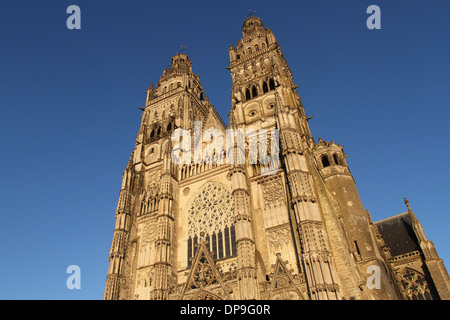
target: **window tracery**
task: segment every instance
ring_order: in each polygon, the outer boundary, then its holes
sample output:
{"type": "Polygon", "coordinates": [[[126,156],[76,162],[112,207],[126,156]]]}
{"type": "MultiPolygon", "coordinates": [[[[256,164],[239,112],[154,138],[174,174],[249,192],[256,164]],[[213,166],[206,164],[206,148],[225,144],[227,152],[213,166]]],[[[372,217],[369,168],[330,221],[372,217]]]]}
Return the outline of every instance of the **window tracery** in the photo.
{"type": "Polygon", "coordinates": [[[212,253],[215,260],[235,256],[236,252],[235,229],[233,220],[234,212],[234,204],[232,196],[229,190],[223,185],[216,183],[208,183],[198,194],[192,202],[188,210],[188,264],[190,267],[191,259],[195,256],[196,250],[196,246],[200,239],[200,234],[204,231],[208,248],[212,253]]]}
{"type": "Polygon", "coordinates": [[[432,298],[428,285],[424,275],[417,271],[412,269],[406,268],[402,275],[400,279],[403,289],[403,291],[407,299],[412,300],[432,300],[432,298]]]}

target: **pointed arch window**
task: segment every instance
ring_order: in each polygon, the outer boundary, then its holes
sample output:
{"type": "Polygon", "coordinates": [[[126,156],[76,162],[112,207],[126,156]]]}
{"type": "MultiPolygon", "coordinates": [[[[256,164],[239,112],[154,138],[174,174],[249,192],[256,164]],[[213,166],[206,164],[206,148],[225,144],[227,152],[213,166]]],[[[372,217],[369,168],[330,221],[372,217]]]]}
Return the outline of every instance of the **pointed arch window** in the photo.
{"type": "Polygon", "coordinates": [[[170,132],[174,129],[174,125],[172,121],[170,122],[169,122],[166,128],[166,132],[170,132]]]}
{"type": "Polygon", "coordinates": [[[253,98],[257,97],[258,93],[257,92],[257,88],[254,86],[252,86],[252,98],[253,98]]]}
{"type": "Polygon", "coordinates": [[[400,280],[402,287],[403,294],[405,295],[408,300],[433,300],[432,294],[429,287],[425,277],[423,274],[415,270],[408,268],[406,268],[401,277],[400,280]]]}
{"type": "Polygon", "coordinates": [[[188,210],[188,250],[187,254],[188,262],[188,266],[191,266],[192,259],[195,254],[195,245],[202,232],[204,232],[209,248],[216,259],[222,259],[231,257],[237,255],[236,244],[235,227],[233,222],[234,210],[234,204],[231,193],[225,186],[217,183],[209,183],[202,188],[191,204],[188,210]]]}
{"type": "Polygon", "coordinates": [[[258,96],[258,91],[256,86],[254,85],[250,85],[247,89],[246,87],[245,94],[246,100],[249,100],[258,96]]]}
{"type": "Polygon", "coordinates": [[[333,159],[336,165],[339,165],[340,164],[339,161],[337,154],[333,154],[333,159]]]}
{"type": "Polygon", "coordinates": [[[321,159],[323,167],[327,167],[330,166],[330,163],[327,155],[323,155],[321,159]]]}
{"type": "Polygon", "coordinates": [[[263,84],[263,93],[267,93],[269,91],[268,87],[267,82],[264,81],[263,84]]]}
{"type": "Polygon", "coordinates": [[[271,77],[269,80],[269,89],[271,90],[275,90],[275,83],[273,79],[271,77]]]}
{"type": "Polygon", "coordinates": [[[250,100],[251,99],[250,90],[247,88],[245,92],[246,100],[250,100]]]}
{"type": "Polygon", "coordinates": [[[273,79],[271,78],[264,80],[263,83],[262,90],[263,88],[263,93],[266,93],[270,91],[275,90],[275,83],[273,79]]]}

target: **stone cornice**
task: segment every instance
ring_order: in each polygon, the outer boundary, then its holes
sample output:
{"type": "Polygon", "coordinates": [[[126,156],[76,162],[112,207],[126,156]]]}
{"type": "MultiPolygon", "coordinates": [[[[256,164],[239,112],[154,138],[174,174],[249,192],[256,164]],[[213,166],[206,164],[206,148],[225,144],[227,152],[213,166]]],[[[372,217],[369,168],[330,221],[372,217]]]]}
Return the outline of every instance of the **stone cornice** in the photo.
{"type": "Polygon", "coordinates": [[[180,181],[179,183],[179,187],[181,188],[188,185],[205,179],[210,177],[214,175],[217,175],[221,173],[226,172],[230,170],[230,165],[228,164],[222,164],[215,168],[213,168],[197,174],[193,176],[180,181]]]}
{"type": "Polygon", "coordinates": [[[255,58],[259,56],[260,55],[262,55],[271,51],[275,51],[278,47],[278,45],[279,44],[275,43],[266,48],[258,51],[249,55],[241,56],[241,58],[230,62],[230,69],[234,68],[255,58]]]}

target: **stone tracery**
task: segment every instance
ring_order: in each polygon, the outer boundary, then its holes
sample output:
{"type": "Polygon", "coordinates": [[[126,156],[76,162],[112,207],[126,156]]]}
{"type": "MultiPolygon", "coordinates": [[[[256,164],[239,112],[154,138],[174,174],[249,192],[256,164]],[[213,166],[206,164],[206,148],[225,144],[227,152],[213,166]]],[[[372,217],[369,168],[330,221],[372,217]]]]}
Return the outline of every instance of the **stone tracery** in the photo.
{"type": "Polygon", "coordinates": [[[192,258],[195,253],[195,246],[200,238],[202,232],[206,233],[206,240],[210,249],[213,253],[216,259],[234,255],[235,251],[235,241],[233,215],[234,209],[234,203],[230,191],[223,185],[216,183],[208,183],[196,196],[189,207],[187,216],[188,218],[188,258],[192,258]]]}
{"type": "Polygon", "coordinates": [[[401,283],[403,287],[403,291],[408,300],[430,300],[432,299],[428,285],[424,275],[417,271],[409,268],[406,268],[401,277],[401,283]]]}

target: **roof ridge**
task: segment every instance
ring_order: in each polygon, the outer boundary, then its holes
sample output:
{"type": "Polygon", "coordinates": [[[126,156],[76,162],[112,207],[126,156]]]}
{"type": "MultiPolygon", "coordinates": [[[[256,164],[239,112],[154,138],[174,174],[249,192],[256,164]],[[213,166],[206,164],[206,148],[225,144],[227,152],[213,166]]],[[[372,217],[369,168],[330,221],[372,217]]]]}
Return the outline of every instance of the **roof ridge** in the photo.
{"type": "Polygon", "coordinates": [[[381,220],[374,222],[374,224],[380,223],[385,221],[399,217],[403,215],[408,215],[408,212],[404,212],[390,217],[385,218],[381,220]]]}

